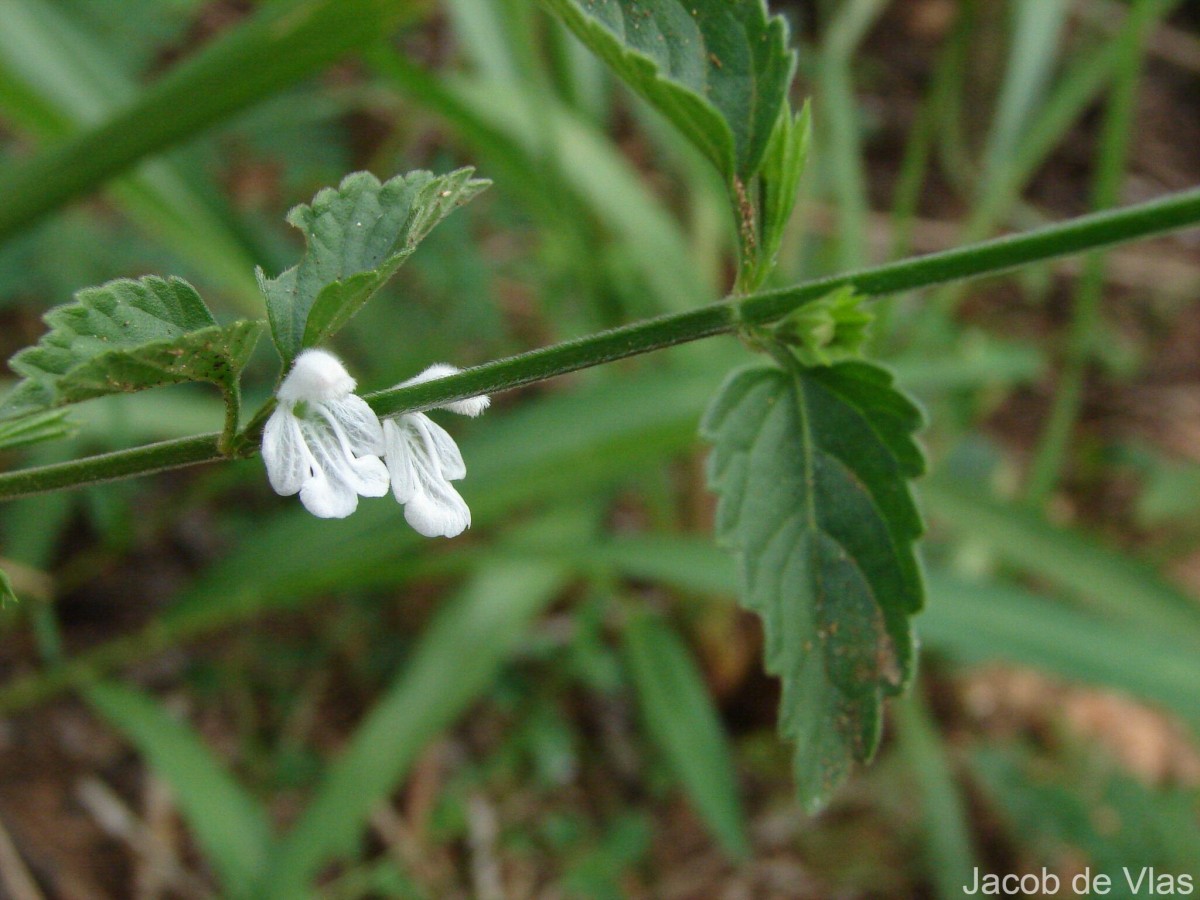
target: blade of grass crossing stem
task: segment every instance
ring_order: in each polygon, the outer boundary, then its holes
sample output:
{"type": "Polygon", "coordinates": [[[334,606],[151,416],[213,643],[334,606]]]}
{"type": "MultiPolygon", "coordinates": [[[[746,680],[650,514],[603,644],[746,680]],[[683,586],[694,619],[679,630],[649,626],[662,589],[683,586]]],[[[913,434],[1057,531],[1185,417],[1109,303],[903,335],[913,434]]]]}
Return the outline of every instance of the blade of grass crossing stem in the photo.
{"type": "MultiPolygon", "coordinates": [[[[131,102],[138,88],[112,53],[53,7],[34,0],[9,0],[0,37],[0,109],[45,142],[62,141],[131,102]]],[[[134,173],[111,184],[110,192],[117,203],[145,233],[166,244],[230,293],[244,312],[261,313],[261,298],[252,275],[253,256],[212,207],[212,198],[202,198],[169,161],[157,160],[143,163],[134,173]]]]}
{"type": "Polygon", "coordinates": [[[1182,636],[1200,643],[1200,608],[1192,598],[1166,581],[1148,565],[1107,547],[1079,532],[1056,527],[1028,508],[1000,503],[948,478],[928,478],[922,485],[922,496],[931,515],[952,529],[991,546],[1000,557],[1067,590],[1090,600],[1107,614],[1167,636],[1182,636]]]}
{"type": "Polygon", "coordinates": [[[580,230],[579,216],[589,213],[604,224],[655,295],[659,309],[686,309],[713,298],[714,290],[697,272],[679,225],[630,166],[596,128],[549,95],[539,95],[536,106],[514,85],[465,77],[436,78],[389,51],[376,51],[369,56],[374,66],[412,100],[448,119],[488,160],[509,172],[509,178],[496,178],[502,190],[516,192],[532,214],[557,236],[580,230]]]}
{"type": "Polygon", "coordinates": [[[818,66],[821,106],[825,127],[827,153],[825,165],[829,167],[838,211],[839,259],[842,269],[856,268],[866,263],[867,220],[868,204],[859,133],[859,108],[855,98],[851,66],[855,49],[887,4],[885,0],[849,0],[842,7],[828,29],[819,58],[818,66]]]}
{"type": "Polygon", "coordinates": [[[551,233],[574,235],[584,215],[574,197],[569,196],[557,178],[552,178],[530,148],[532,138],[512,126],[513,116],[496,116],[496,107],[487,102],[492,85],[481,85],[478,79],[442,77],[422,69],[388,47],[379,45],[367,51],[366,56],[376,71],[412,101],[444,118],[482,157],[481,166],[493,174],[501,190],[514,196],[527,207],[531,216],[551,233]]]}
{"type": "Polygon", "coordinates": [[[963,886],[973,883],[975,860],[964,802],[954,778],[947,747],[941,740],[918,685],[894,703],[893,710],[897,720],[900,751],[907,761],[921,796],[921,806],[925,832],[924,846],[928,873],[936,888],[937,895],[948,900],[961,899],[963,886]]]}
{"type": "Polygon", "coordinates": [[[749,848],[733,762],[727,739],[703,677],[680,637],[653,614],[635,613],[625,625],[623,649],[646,727],[701,816],[726,853],[739,860],[748,856],[749,848]]]}
{"type": "Polygon", "coordinates": [[[1058,58],[1060,41],[1069,5],[1068,0],[1016,0],[1010,6],[1014,19],[1007,64],[990,135],[985,151],[984,169],[988,173],[1015,151],[1034,112],[1040,104],[1058,58]]]}
{"type": "MultiPolygon", "coordinates": [[[[1083,273],[1076,286],[1064,368],[1058,384],[1048,421],[1041,436],[1030,472],[1026,498],[1034,505],[1042,503],[1053,490],[1066,461],[1070,437],[1082,406],[1085,371],[1093,352],[1101,323],[1100,308],[1105,286],[1105,253],[1095,252],[1085,256],[1083,273]]],[[[1118,203],[1126,164],[1136,108],[1137,91],[1147,37],[1155,12],[1153,0],[1137,0],[1119,39],[1120,55],[1102,129],[1092,191],[1092,205],[1095,210],[1110,208],[1118,203]]]]}
{"type": "MultiPolygon", "coordinates": [[[[1116,70],[1121,53],[1122,34],[1118,33],[1098,48],[1077,54],[1050,89],[1040,110],[1034,116],[1011,154],[996,159],[992,167],[984,173],[983,186],[960,236],[963,243],[982,240],[998,226],[1016,203],[1025,187],[1068,132],[1104,89],[1116,70]]],[[[927,341],[936,336],[968,289],[964,284],[952,284],[935,291],[922,312],[917,328],[918,333],[927,341]]],[[[1183,0],[1152,0],[1151,18],[1157,21],[1169,14],[1183,0]]]]}
{"type": "MultiPolygon", "coordinates": [[[[913,228],[935,148],[939,139],[945,140],[946,122],[952,118],[948,112],[961,92],[973,17],[960,7],[953,27],[938,54],[929,87],[923,98],[907,140],[893,195],[891,215],[893,234],[888,259],[899,259],[911,254],[913,228]]],[[[872,340],[875,347],[886,347],[892,344],[900,319],[895,313],[913,299],[902,295],[883,298],[877,306],[872,340]]],[[[914,314],[904,315],[902,322],[914,318],[914,314]]]]}
{"type": "Polygon", "coordinates": [[[547,168],[557,168],[556,147],[546,116],[554,99],[545,68],[537,18],[539,11],[526,0],[448,0],[449,11],[461,43],[474,64],[475,80],[492,88],[502,88],[510,105],[515,105],[527,123],[519,132],[522,139],[547,168]]]}
{"type": "Polygon", "coordinates": [[[538,65],[533,49],[533,36],[529,19],[532,10],[529,4],[514,5],[511,0],[448,0],[446,8],[459,42],[479,74],[489,83],[501,82],[510,84],[523,82],[530,88],[536,76],[538,65]]]}
{"type": "Polygon", "coordinates": [[[947,64],[954,69],[945,92],[938,97],[936,153],[941,169],[950,185],[962,196],[969,196],[970,186],[977,176],[966,131],[968,119],[966,108],[973,95],[968,80],[972,57],[971,38],[978,30],[980,0],[964,0],[957,4],[954,29],[948,40],[948,53],[947,64]]]}
{"type": "Polygon", "coordinates": [[[0,241],[7,238],[24,226],[127,169],[132,164],[184,140],[281,89],[321,69],[347,53],[383,37],[410,7],[408,0],[281,0],[263,5],[245,21],[187,59],[142,92],[131,105],[83,133],[0,175],[0,241]]]}
{"type": "Polygon", "coordinates": [[[235,781],[190,728],[176,719],[153,699],[137,691],[112,683],[95,683],[83,693],[94,709],[138,749],[156,773],[169,784],[179,808],[208,860],[216,870],[224,886],[223,897],[251,898],[268,856],[270,833],[266,812],[235,781]]]}
{"type": "MultiPolygon", "coordinates": [[[[981,240],[998,225],[1017,200],[1024,188],[1078,120],[1093,104],[1113,78],[1123,52],[1123,35],[1119,32],[1098,47],[1077,53],[1047,92],[1045,101],[1033,116],[1012,153],[996,161],[995,167],[984,173],[984,183],[961,240],[981,240]]],[[[1150,0],[1149,19],[1158,22],[1179,6],[1182,0],[1150,0]]]]}
{"type": "MultiPolygon", "coordinates": [[[[545,97],[538,118],[543,134],[534,145],[525,140],[525,150],[537,161],[539,153],[548,154],[561,180],[580,202],[619,241],[659,299],[658,307],[673,310],[690,308],[714,298],[715,291],[698,278],[680,225],[648,188],[643,180],[596,127],[545,97]]],[[[486,116],[514,137],[529,133],[528,105],[513,97],[507,104],[504,90],[497,95],[495,87],[476,82],[460,86],[478,113],[486,116]]]]}
{"type": "Polygon", "coordinates": [[[414,653],[393,684],[354,733],[348,747],[335,762],[298,822],[281,840],[265,879],[263,897],[286,900],[302,896],[322,866],[336,855],[352,852],[368,814],[400,783],[419,751],[435,736],[453,723],[485,690],[534,617],[557,595],[564,582],[563,572],[556,566],[511,560],[486,564],[458,596],[449,602],[425,630],[414,653]]]}
{"type": "Polygon", "coordinates": [[[508,85],[460,79],[445,87],[457,96],[459,121],[466,114],[477,120],[483,129],[504,134],[526,155],[525,166],[535,172],[549,165],[580,205],[598,219],[621,245],[659,299],[658,308],[673,310],[690,308],[714,298],[714,290],[697,276],[681,227],[622,156],[614,152],[611,142],[592,126],[548,96],[541,97],[535,109],[527,94],[508,85]]]}

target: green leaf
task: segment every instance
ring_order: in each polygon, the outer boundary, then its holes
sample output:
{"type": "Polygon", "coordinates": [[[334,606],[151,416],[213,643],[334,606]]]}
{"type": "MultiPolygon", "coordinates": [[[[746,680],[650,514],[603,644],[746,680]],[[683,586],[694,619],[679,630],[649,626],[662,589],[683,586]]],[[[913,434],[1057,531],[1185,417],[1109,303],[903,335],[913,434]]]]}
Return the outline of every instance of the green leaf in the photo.
{"type": "Polygon", "coordinates": [[[254,883],[261,876],[270,845],[270,829],[265,811],[242,789],[191,729],[176,719],[151,697],[114,683],[96,683],[83,692],[91,705],[143,753],[156,773],[168,783],[205,856],[218,872],[225,887],[224,897],[251,897],[254,883]]]}
{"type": "Polygon", "coordinates": [[[367,171],[348,174],[337,189],[328,188],[318,192],[311,205],[299,205],[290,211],[286,220],[304,233],[307,246],[300,263],[270,280],[258,269],[258,281],[266,297],[273,337],[286,365],[304,348],[320,343],[336,332],[387,282],[436,224],[491,183],[470,177],[474,169],[464,168],[440,177],[423,170],[397,176],[383,183],[367,171]]]}
{"type": "Polygon", "coordinates": [[[782,109],[767,146],[760,173],[760,213],[759,244],[755,256],[755,271],[748,286],[752,290],[760,286],[775,265],[775,259],[796,202],[800,178],[806,165],[811,144],[811,107],[807,102],[799,114],[792,114],[789,108],[782,109]]]}
{"type": "Polygon", "coordinates": [[[757,172],[773,128],[785,103],[796,57],[787,48],[788,33],[784,19],[769,16],[764,0],[544,0],[544,4],[636,91],[665,115],[704,153],[731,185],[737,177],[745,182],[757,172]]]}
{"type": "Polygon", "coordinates": [[[8,450],[67,437],[74,433],[74,426],[67,418],[67,412],[63,410],[51,410],[8,419],[0,420],[0,450],[8,450]]]}
{"type": "Polygon", "coordinates": [[[220,327],[194,289],[178,277],[165,280],[151,276],[136,280],[121,279],[77,292],[75,302],[54,308],[43,317],[51,329],[36,345],[16,353],[8,365],[25,379],[0,403],[0,418],[53,408],[109,394],[131,392],[162,385],[193,381],[211,382],[219,387],[230,404],[236,404],[238,374],[248,359],[263,323],[244,320],[220,327]]]}
{"type": "Polygon", "coordinates": [[[913,545],[923,527],[907,481],[923,472],[923,457],[911,434],[922,423],[919,410],[893,387],[890,373],[866,363],[846,363],[823,369],[804,369],[789,359],[789,370],[763,366],[736,371],[726,382],[706,413],[701,432],[715,444],[709,467],[710,482],[720,495],[716,525],[719,540],[733,549],[738,561],[743,604],[764,618],[766,668],[783,679],[780,731],[796,742],[795,768],[801,800],[811,809],[821,806],[848,774],[852,762],[869,760],[879,743],[882,696],[900,693],[911,674],[914,650],[909,618],[922,606],[924,589],[913,545]]]}
{"type": "Polygon", "coordinates": [[[624,630],[624,651],[648,732],[660,748],[691,799],[726,852],[736,858],[743,858],[750,852],[732,757],[720,720],[702,676],[681,639],[656,617],[646,613],[633,616],[624,630]]]}
{"type": "Polygon", "coordinates": [[[6,608],[10,602],[14,604],[19,602],[10,578],[4,570],[0,569],[0,609],[6,608]]]}

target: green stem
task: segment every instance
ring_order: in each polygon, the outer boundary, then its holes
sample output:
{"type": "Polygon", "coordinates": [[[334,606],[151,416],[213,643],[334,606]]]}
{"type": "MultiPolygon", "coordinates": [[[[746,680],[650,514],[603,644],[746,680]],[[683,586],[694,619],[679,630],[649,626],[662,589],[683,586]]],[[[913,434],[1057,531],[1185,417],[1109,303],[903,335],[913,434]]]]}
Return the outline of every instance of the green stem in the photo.
{"type": "MultiPolygon", "coordinates": [[[[1195,226],[1200,222],[1200,192],[1198,188],[1115,211],[1099,213],[1017,235],[1008,236],[965,247],[723,301],[681,313],[669,314],[485,364],[436,381],[364,395],[377,414],[388,416],[435,407],[457,399],[501,391],[581,369],[718,334],[735,332],[748,326],[766,325],[846,284],[862,295],[875,297],[983,275],[993,275],[1019,266],[1195,226]]],[[[0,474],[0,500],[220,459],[217,434],[207,434],[50,466],[0,474]]],[[[260,412],[236,443],[249,453],[256,444],[263,416],[260,412]]]]}
{"type": "Polygon", "coordinates": [[[212,433],[171,440],[136,448],[111,452],[91,457],[0,474],[0,499],[10,499],[72,487],[152,473],[216,460],[223,457],[218,448],[220,433],[212,433]]]}

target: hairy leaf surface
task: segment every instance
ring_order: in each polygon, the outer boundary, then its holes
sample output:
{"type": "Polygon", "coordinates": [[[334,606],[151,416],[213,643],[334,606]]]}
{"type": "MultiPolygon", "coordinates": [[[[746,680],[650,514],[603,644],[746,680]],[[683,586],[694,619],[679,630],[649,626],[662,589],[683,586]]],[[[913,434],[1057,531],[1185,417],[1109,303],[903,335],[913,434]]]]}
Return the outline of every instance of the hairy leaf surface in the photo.
{"type": "Polygon", "coordinates": [[[787,26],[780,17],[769,17],[764,0],[543,0],[595,54],[604,59],[622,79],[670,119],[706,155],[731,184],[736,176],[746,181],[756,172],[784,102],[796,60],[787,47],[787,26]]]}
{"type": "Polygon", "coordinates": [[[266,297],[273,338],[287,364],[304,348],[320,343],[337,331],[390,279],[428,233],[453,210],[469,201],[491,182],[471,178],[473,170],[466,167],[441,177],[422,170],[395,177],[383,183],[367,171],[349,174],[338,187],[321,190],[310,205],[302,204],[290,210],[286,221],[303,232],[307,247],[301,262],[270,280],[258,269],[259,285],[266,297]]]}
{"type": "Polygon", "coordinates": [[[9,361],[10,368],[24,378],[0,404],[0,417],[21,415],[115,393],[132,392],[163,385],[193,381],[212,382],[228,397],[236,396],[238,376],[262,330],[262,322],[242,320],[226,326],[219,325],[193,287],[181,279],[149,276],[138,280],[122,279],[77,292],[75,302],[51,309],[44,318],[51,330],[34,346],[22,350],[9,361]]]}
{"type": "Polygon", "coordinates": [[[817,369],[761,367],[738,370],[728,379],[707,412],[701,430],[715,444],[708,474],[720,496],[716,526],[719,539],[734,550],[739,564],[742,602],[764,619],[766,668],[783,679],[780,731],[796,743],[795,769],[802,800],[812,809],[823,804],[855,763],[870,759],[879,741],[882,697],[900,692],[911,673],[914,645],[909,619],[923,603],[923,582],[912,544],[923,528],[907,482],[923,471],[923,457],[911,436],[922,420],[918,409],[892,386],[891,374],[875,366],[854,362],[817,369]]]}

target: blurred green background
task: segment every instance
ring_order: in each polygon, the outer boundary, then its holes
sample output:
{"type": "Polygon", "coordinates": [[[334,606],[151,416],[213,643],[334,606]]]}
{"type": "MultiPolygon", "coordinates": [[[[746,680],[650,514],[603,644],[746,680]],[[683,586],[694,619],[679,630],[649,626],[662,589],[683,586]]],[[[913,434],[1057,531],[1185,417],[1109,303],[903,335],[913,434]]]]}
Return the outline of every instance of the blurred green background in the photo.
{"type": "MultiPolygon", "coordinates": [[[[734,338],[718,338],[499,395],[481,421],[445,422],[463,447],[474,528],[453,542],[418,539],[390,499],[368,501],[347,521],[317,521],[270,491],[258,459],[10,502],[0,512],[0,559],[23,601],[0,611],[0,890],[15,898],[229,896],[263,821],[291,834],[279,850],[327,897],[957,897],[973,870],[1113,873],[1144,868],[1200,880],[1200,701],[1200,358],[1200,245],[1194,233],[878,304],[873,350],[926,405],[929,609],[918,618],[923,670],[909,698],[892,705],[883,749],[820,816],[804,816],[792,796],[788,749],[774,734],[777,686],[761,673],[759,625],[735,606],[733,564],[714,547],[697,418],[726,371],[753,358],[734,338]]],[[[336,340],[363,390],[387,387],[440,360],[463,366],[722,297],[733,278],[724,188],[698,153],[530,0],[305,0],[263,4],[217,0],[6,0],[0,14],[0,349],[6,358],[42,334],[40,314],[89,284],[148,273],[184,275],[225,319],[263,315],[252,267],[279,273],[301,250],[283,214],[348,172],[475,167],[495,186],[433,231],[395,281],[336,340]]],[[[774,282],[782,285],[1147,198],[1200,183],[1200,19],[1195,4],[1157,0],[816,0],[770,4],[790,21],[801,64],[792,100],[814,99],[815,148],[774,282]]],[[[4,457],[8,469],[219,428],[216,392],[191,385],[82,405],[77,437],[4,457]]],[[[247,373],[248,403],[264,400],[277,372],[264,343],[247,373]]]]}

